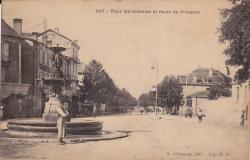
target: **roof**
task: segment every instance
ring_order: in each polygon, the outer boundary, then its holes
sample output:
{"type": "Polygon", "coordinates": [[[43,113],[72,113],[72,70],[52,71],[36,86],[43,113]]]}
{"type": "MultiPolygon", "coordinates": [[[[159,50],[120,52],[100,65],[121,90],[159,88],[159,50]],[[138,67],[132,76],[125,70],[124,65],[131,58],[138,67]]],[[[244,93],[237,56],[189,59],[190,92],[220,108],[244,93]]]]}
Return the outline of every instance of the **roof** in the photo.
{"type": "Polygon", "coordinates": [[[214,85],[220,85],[226,81],[227,81],[231,82],[231,78],[225,75],[221,72],[215,69],[211,68],[198,68],[194,70],[188,75],[189,76],[183,75],[178,76],[179,81],[181,84],[194,85],[205,85],[209,86],[214,85]],[[205,83],[203,80],[204,78],[208,78],[209,80],[209,82],[205,83]],[[193,81],[196,76],[197,81],[195,82],[193,81]],[[186,78],[187,76],[187,80],[186,78]],[[212,73],[209,73],[210,72],[212,73]]]}
{"type": "Polygon", "coordinates": [[[80,48],[76,42],[63,35],[59,33],[54,31],[55,30],[49,29],[37,35],[38,37],[43,35],[44,34],[49,33],[47,32],[52,32],[66,39],[75,45],[79,48],[80,48]]]}
{"type": "Polygon", "coordinates": [[[2,19],[1,20],[1,34],[4,35],[16,37],[20,38],[20,35],[9,25],[2,19]]]}

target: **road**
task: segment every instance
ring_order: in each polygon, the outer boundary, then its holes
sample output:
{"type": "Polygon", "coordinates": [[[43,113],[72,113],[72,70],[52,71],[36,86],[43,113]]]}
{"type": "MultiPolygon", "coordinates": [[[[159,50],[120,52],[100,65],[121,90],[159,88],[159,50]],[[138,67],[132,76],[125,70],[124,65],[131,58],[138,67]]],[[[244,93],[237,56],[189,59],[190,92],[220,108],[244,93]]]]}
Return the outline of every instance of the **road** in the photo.
{"type": "Polygon", "coordinates": [[[198,123],[197,118],[186,118],[179,116],[160,115],[156,118],[154,114],[142,115],[135,113],[123,115],[117,115],[98,117],[92,119],[104,121],[104,130],[110,130],[123,131],[128,133],[129,137],[114,140],[82,143],[76,144],[67,144],[63,146],[51,143],[37,144],[20,144],[0,143],[0,156],[4,159],[26,159],[53,160],[57,159],[64,160],[74,159],[79,160],[166,160],[248,160],[249,147],[249,129],[248,124],[242,127],[239,126],[241,108],[238,108],[227,101],[211,101],[200,106],[206,110],[207,114],[202,123],[198,123]]]}

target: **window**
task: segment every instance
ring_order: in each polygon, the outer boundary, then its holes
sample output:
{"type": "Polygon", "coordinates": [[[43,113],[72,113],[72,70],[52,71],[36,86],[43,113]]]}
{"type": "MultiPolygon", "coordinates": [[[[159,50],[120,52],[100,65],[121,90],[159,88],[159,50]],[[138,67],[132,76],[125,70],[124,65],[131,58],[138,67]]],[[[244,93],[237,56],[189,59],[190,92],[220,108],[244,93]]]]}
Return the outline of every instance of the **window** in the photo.
{"type": "Polygon", "coordinates": [[[3,66],[1,69],[1,80],[4,81],[5,81],[5,72],[6,68],[3,66]]]}
{"type": "Polygon", "coordinates": [[[9,43],[6,43],[6,41],[3,45],[3,53],[0,55],[2,55],[1,59],[3,60],[1,61],[6,61],[6,62],[10,60],[9,53],[9,43]]]}
{"type": "Polygon", "coordinates": [[[51,67],[52,66],[51,57],[52,59],[51,53],[52,52],[49,52],[48,57],[48,67],[51,67]]]}
{"type": "Polygon", "coordinates": [[[204,77],[203,82],[205,83],[209,83],[209,78],[208,77],[204,77]]]}
{"type": "Polygon", "coordinates": [[[44,65],[47,65],[48,59],[46,58],[48,58],[46,50],[45,49],[44,56],[44,65]]]}
{"type": "Polygon", "coordinates": [[[193,76],[193,80],[192,81],[193,83],[197,83],[197,76],[193,76]]]}
{"type": "Polygon", "coordinates": [[[43,64],[44,54],[43,50],[41,48],[39,54],[40,55],[39,60],[40,60],[40,64],[43,64]]]}

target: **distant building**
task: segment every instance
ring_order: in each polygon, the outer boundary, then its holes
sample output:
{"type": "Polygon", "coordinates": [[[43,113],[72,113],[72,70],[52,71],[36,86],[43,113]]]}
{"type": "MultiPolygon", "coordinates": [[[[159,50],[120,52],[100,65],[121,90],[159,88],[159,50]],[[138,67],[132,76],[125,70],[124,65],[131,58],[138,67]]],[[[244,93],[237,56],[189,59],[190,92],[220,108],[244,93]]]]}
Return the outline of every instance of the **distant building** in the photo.
{"type": "Polygon", "coordinates": [[[194,70],[189,74],[187,75],[182,75],[178,76],[179,81],[180,83],[183,87],[184,96],[186,97],[191,96],[200,96],[200,98],[208,98],[208,91],[210,87],[215,86],[227,88],[230,88],[231,78],[225,75],[221,72],[212,68],[198,68],[194,70]]]}

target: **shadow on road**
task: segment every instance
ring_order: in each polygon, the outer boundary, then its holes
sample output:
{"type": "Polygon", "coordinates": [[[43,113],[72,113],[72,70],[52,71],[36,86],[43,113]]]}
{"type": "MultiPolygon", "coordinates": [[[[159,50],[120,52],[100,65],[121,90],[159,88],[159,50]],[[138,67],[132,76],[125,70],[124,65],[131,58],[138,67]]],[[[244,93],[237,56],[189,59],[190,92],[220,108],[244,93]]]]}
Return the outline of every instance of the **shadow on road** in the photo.
{"type": "Polygon", "coordinates": [[[18,152],[19,153],[22,153],[29,149],[29,148],[33,146],[32,144],[22,144],[6,142],[0,142],[0,154],[2,159],[31,159],[35,157],[29,156],[19,156],[18,152]]]}

